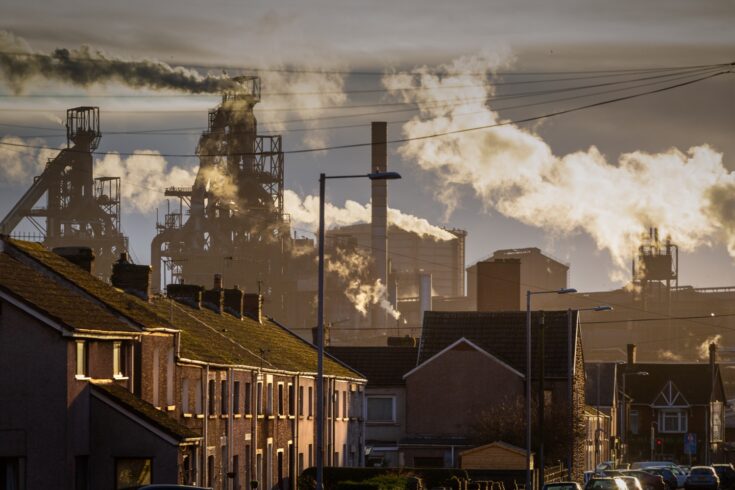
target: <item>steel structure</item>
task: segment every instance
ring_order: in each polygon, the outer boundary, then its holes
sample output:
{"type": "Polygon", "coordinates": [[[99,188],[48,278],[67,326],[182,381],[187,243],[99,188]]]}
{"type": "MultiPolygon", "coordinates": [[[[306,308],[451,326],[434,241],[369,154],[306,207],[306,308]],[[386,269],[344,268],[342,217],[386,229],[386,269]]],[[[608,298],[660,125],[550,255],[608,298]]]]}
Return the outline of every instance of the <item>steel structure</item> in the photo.
{"type": "Polygon", "coordinates": [[[109,276],[113,263],[122,251],[127,251],[127,240],[120,230],[120,177],[93,177],[93,151],[98,147],[101,136],[98,107],[83,106],[67,109],[66,119],[67,148],[63,149],[55,158],[49,159],[42,174],[36,177],[32,185],[0,223],[0,233],[12,236],[40,241],[48,248],[75,246],[83,246],[91,248],[95,256],[95,273],[105,278],[109,276]],[[24,219],[28,220],[38,232],[33,234],[15,232],[16,228],[24,219]],[[34,207],[46,194],[46,207],[34,207]],[[38,219],[45,219],[45,223],[38,219]]]}
{"type": "Polygon", "coordinates": [[[164,283],[181,283],[209,285],[215,272],[221,273],[227,288],[237,284],[251,290],[262,288],[271,313],[277,318],[284,309],[285,292],[292,287],[287,272],[292,244],[289,225],[283,210],[284,163],[280,136],[257,135],[257,122],[252,110],[260,100],[260,79],[256,77],[238,77],[238,89],[223,92],[221,103],[209,112],[208,129],[202,133],[197,148],[200,166],[192,188],[167,188],[164,195],[178,200],[178,209],[166,212],[163,222],[157,222],[157,234],[151,245],[154,289],[161,290],[164,283]]]}

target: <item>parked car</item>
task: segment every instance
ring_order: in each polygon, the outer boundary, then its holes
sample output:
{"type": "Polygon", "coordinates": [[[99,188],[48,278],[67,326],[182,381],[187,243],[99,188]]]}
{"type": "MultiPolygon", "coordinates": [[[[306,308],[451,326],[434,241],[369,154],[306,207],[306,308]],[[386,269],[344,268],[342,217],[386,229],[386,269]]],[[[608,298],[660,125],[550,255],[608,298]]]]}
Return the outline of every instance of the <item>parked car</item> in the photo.
{"type": "Polygon", "coordinates": [[[628,475],[624,476],[620,476],[619,478],[623,480],[626,484],[628,490],[643,490],[642,486],[638,478],[631,476],[626,476],[628,475]]]}
{"type": "Polygon", "coordinates": [[[641,485],[644,490],[669,490],[662,476],[649,473],[642,470],[622,470],[620,475],[629,476],[633,476],[639,479],[641,485]]]}
{"type": "Polygon", "coordinates": [[[719,490],[720,481],[714,468],[710,466],[694,466],[691,470],[685,484],[685,490],[719,490]]]}
{"type": "Polygon", "coordinates": [[[735,469],[732,464],[713,464],[712,466],[715,470],[720,480],[720,488],[724,490],[732,490],[735,486],[735,469]]]}
{"type": "Polygon", "coordinates": [[[580,484],[576,482],[570,481],[561,481],[563,482],[547,483],[543,485],[543,490],[583,490],[580,484]]]}
{"type": "Polygon", "coordinates": [[[657,467],[658,468],[667,468],[677,477],[677,487],[684,487],[686,479],[688,475],[688,469],[676,464],[676,463],[669,461],[642,461],[638,462],[634,462],[631,466],[632,469],[644,469],[657,467]]]}
{"type": "Polygon", "coordinates": [[[592,477],[587,483],[584,490],[628,490],[627,486],[623,480],[617,477],[592,477]]]}
{"type": "Polygon", "coordinates": [[[640,469],[648,467],[664,467],[677,466],[675,462],[669,461],[639,461],[631,463],[631,469],[640,469]]]}
{"type": "Polygon", "coordinates": [[[646,467],[644,471],[662,476],[669,490],[676,490],[679,486],[678,480],[677,476],[673,473],[673,467],[666,468],[664,467],[646,467]]]}
{"type": "Polygon", "coordinates": [[[204,487],[183,485],[173,484],[151,484],[139,488],[138,490],[212,490],[212,487],[204,487]]]}

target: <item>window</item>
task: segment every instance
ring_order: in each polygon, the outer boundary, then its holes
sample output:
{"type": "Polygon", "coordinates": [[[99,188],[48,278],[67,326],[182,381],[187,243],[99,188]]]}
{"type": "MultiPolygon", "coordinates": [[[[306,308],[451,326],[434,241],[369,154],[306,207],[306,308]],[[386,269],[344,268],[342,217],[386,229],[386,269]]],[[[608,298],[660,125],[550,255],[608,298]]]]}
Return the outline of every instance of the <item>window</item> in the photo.
{"type": "Polygon", "coordinates": [[[233,414],[240,414],[240,382],[236,380],[233,384],[233,414]]]}
{"type": "Polygon", "coordinates": [[[209,380],[208,385],[208,394],[209,398],[208,403],[208,415],[215,415],[215,407],[216,387],[215,380],[209,380]]]}
{"type": "Polygon", "coordinates": [[[263,383],[259,381],[256,386],[256,407],[258,415],[262,415],[264,407],[263,406],[263,383]]]}
{"type": "Polygon", "coordinates": [[[151,483],[152,460],[149,458],[117,458],[115,461],[115,489],[122,489],[137,488],[151,483]]]}
{"type": "Polygon", "coordinates": [[[304,456],[303,452],[299,452],[298,455],[298,463],[297,476],[301,475],[301,474],[305,468],[304,467],[304,456]]]}
{"type": "Polygon", "coordinates": [[[281,416],[285,415],[284,398],[284,387],[283,383],[279,383],[277,386],[278,392],[278,399],[277,401],[278,405],[277,407],[278,411],[278,415],[281,416]]]}
{"type": "Polygon", "coordinates": [[[251,383],[246,381],[245,386],[245,391],[244,395],[245,397],[244,408],[244,412],[247,414],[252,414],[251,397],[251,383]]]}
{"type": "Polygon", "coordinates": [[[203,414],[203,408],[202,389],[201,382],[196,382],[195,387],[195,412],[198,414],[203,414]]]}
{"type": "Polygon", "coordinates": [[[153,394],[152,401],[154,406],[159,407],[159,401],[160,391],[159,386],[160,354],[159,349],[155,348],[153,353],[152,370],[152,386],[153,394]]]}
{"type": "Polygon", "coordinates": [[[232,460],[232,469],[233,477],[232,475],[233,483],[233,488],[236,489],[242,488],[240,487],[239,472],[239,455],[233,455],[232,460]]]}
{"type": "Polygon", "coordinates": [[[267,411],[267,415],[272,415],[273,413],[273,401],[274,395],[273,384],[271,383],[267,383],[267,402],[266,400],[267,405],[266,409],[267,411]]]}
{"type": "Polygon", "coordinates": [[[76,341],[76,375],[79,377],[86,377],[88,373],[88,356],[87,345],[86,341],[76,341]]]}
{"type": "Polygon", "coordinates": [[[304,387],[300,385],[299,389],[298,400],[298,415],[303,417],[304,413],[304,387]]]}
{"type": "Polygon", "coordinates": [[[174,371],[175,365],[174,354],[174,350],[170,349],[168,353],[167,363],[166,380],[166,393],[167,405],[171,406],[175,405],[175,394],[174,387],[175,381],[174,377],[175,375],[174,371]]]}
{"type": "MultiPolygon", "coordinates": [[[[348,391],[346,390],[344,391],[343,392],[343,407],[342,405],[343,411],[343,418],[347,419],[348,417],[348,391]]],[[[344,451],[343,454],[345,454],[344,451]]]]}
{"type": "Polygon", "coordinates": [[[228,391],[227,380],[221,380],[221,404],[220,408],[223,415],[228,413],[228,391]]]}
{"type": "Polygon", "coordinates": [[[121,342],[113,342],[113,377],[123,377],[121,362],[121,342]]]}
{"type": "MultiPolygon", "coordinates": [[[[309,386],[311,387],[308,387],[308,416],[311,417],[313,416],[313,387],[309,386]]],[[[311,466],[311,459],[309,465],[311,466]]]]}
{"type": "Polygon", "coordinates": [[[313,444],[309,444],[308,447],[308,466],[311,467],[313,466],[313,444]]]}
{"type": "Polygon", "coordinates": [[[295,389],[293,385],[294,384],[288,384],[288,415],[291,416],[295,415],[295,399],[294,401],[295,395],[294,397],[295,389]]]}
{"type": "Polygon", "coordinates": [[[389,396],[369,396],[367,399],[367,422],[375,422],[392,423],[396,421],[395,416],[395,397],[389,396]]]}
{"type": "Polygon", "coordinates": [[[248,443],[245,447],[245,453],[244,457],[245,461],[244,468],[244,472],[245,482],[247,486],[246,488],[250,488],[250,481],[252,480],[252,476],[250,472],[251,464],[251,447],[248,443]]]}
{"type": "MultiPolygon", "coordinates": [[[[256,468],[255,466],[256,474],[256,480],[260,483],[264,482],[263,481],[263,456],[261,451],[259,450],[256,455],[256,468]]],[[[263,485],[259,485],[260,488],[263,485]]]]}
{"type": "Polygon", "coordinates": [[[333,409],[334,415],[335,418],[339,418],[340,414],[339,408],[340,406],[340,394],[339,390],[336,390],[334,394],[334,405],[333,409]]]}
{"type": "Polygon", "coordinates": [[[685,433],[687,430],[687,417],[686,410],[682,409],[661,409],[658,413],[658,417],[659,431],[663,433],[685,433]]]}
{"type": "Polygon", "coordinates": [[[181,397],[182,413],[189,413],[189,379],[185,377],[182,381],[182,390],[181,397]]]}
{"type": "Polygon", "coordinates": [[[638,410],[631,410],[629,415],[630,423],[630,432],[636,435],[639,433],[639,429],[640,419],[638,410]]]}
{"type": "Polygon", "coordinates": [[[215,463],[213,455],[209,455],[207,459],[207,486],[213,487],[214,483],[215,469],[215,463]]]}

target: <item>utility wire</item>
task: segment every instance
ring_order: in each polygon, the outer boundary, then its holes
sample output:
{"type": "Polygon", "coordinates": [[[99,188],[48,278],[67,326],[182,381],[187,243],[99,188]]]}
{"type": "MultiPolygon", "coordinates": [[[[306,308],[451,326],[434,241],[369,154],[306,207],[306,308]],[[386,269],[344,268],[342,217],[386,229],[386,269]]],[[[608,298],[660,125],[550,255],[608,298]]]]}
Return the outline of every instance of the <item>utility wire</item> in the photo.
{"type": "MultiPolygon", "coordinates": [[[[501,122],[492,124],[418,136],[388,140],[386,144],[399,144],[414,141],[423,140],[499,127],[536,121],[632,99],[648,95],[659,93],[693,84],[725,74],[732,73],[729,71],[721,71],[684,82],[635,94],[628,95],[535,116],[501,122]]],[[[282,154],[303,154],[354,148],[370,147],[373,143],[355,143],[329,146],[317,148],[305,148],[283,151],[282,154]]],[[[160,153],[159,156],[175,158],[221,157],[223,154],[188,154],[160,153]]],[[[103,151],[88,152],[79,150],[67,149],[66,151],[78,152],[87,154],[104,155],[112,153],[123,156],[131,156],[139,153],[103,151]]],[[[48,150],[50,148],[40,145],[33,145],[5,142],[0,142],[0,145],[48,150]]],[[[248,156],[255,154],[251,152],[235,152],[227,154],[234,156],[248,156]]]]}

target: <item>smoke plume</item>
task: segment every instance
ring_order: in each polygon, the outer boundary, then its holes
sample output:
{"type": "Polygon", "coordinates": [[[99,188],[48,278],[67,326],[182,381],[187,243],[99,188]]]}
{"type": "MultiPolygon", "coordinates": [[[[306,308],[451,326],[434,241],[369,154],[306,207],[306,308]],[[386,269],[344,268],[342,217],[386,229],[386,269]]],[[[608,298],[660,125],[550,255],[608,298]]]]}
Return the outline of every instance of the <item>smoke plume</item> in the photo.
{"type": "MultiPolygon", "coordinates": [[[[291,220],[295,227],[302,227],[311,231],[317,231],[319,220],[319,196],[307,196],[302,199],[293,191],[287,189],[284,193],[284,211],[291,216],[291,220]]],[[[420,236],[442,241],[450,240],[456,238],[452,233],[431,224],[425,219],[414,216],[389,207],[388,212],[389,224],[420,236]]],[[[371,207],[370,203],[364,205],[348,199],[342,208],[328,202],[325,207],[325,224],[327,228],[351,225],[359,223],[369,223],[371,219],[371,207]]]]}
{"type": "Polygon", "coordinates": [[[714,344],[719,345],[722,339],[722,335],[718,334],[706,338],[698,347],[697,350],[698,358],[705,360],[709,358],[709,348],[710,344],[714,344]]]}
{"type": "MultiPolygon", "coordinates": [[[[463,189],[471,189],[486,207],[527,224],[559,234],[583,232],[591,236],[599,249],[608,251],[617,267],[625,270],[630,251],[637,245],[642,232],[657,225],[663,237],[669,236],[685,251],[723,238],[735,257],[735,176],[723,166],[723,155],[705,144],[684,151],[673,149],[660,153],[632,152],[621,155],[617,162],[609,162],[596,147],[561,156],[555,155],[547,143],[532,130],[510,124],[490,129],[474,130],[406,142],[398,150],[403,157],[437,176],[440,199],[451,214],[463,189]]],[[[403,125],[404,137],[413,138],[505,122],[482,100],[494,94],[494,88],[483,74],[491,70],[495,60],[477,56],[460,58],[442,68],[442,76],[427,68],[385,76],[382,82],[394,97],[419,105],[420,114],[403,125]],[[423,90],[404,90],[406,86],[423,90]]]]}
{"type": "Polygon", "coordinates": [[[362,316],[367,316],[368,308],[376,303],[395,319],[400,318],[400,312],[396,311],[387,298],[387,289],[379,278],[372,285],[364,280],[369,274],[370,261],[367,257],[338,248],[335,253],[330,255],[325,261],[325,270],[335,274],[344,283],[344,294],[362,316]]]}
{"type": "Polygon", "coordinates": [[[47,158],[56,154],[57,150],[40,150],[29,146],[46,146],[45,140],[39,139],[23,139],[13,136],[5,136],[0,139],[0,182],[15,184],[21,184],[28,183],[35,176],[42,172],[47,158]]]}
{"type": "Polygon", "coordinates": [[[177,187],[190,186],[194,179],[196,173],[186,168],[168,165],[159,152],[152,150],[136,150],[133,155],[125,158],[116,153],[108,153],[100,160],[96,160],[95,175],[121,177],[121,194],[124,208],[140,212],[146,212],[155,208],[164,197],[163,190],[167,187],[177,187]]]}
{"type": "Polygon", "coordinates": [[[161,61],[147,60],[126,60],[108,55],[99,49],[84,45],[76,49],[56,49],[50,53],[35,53],[24,40],[6,31],[0,31],[0,72],[8,85],[15,93],[22,93],[29,83],[35,79],[51,80],[83,87],[114,82],[135,88],[167,89],[197,93],[216,93],[235,86],[235,82],[224,76],[203,76],[196,71],[180,67],[173,67],[161,61]]]}

